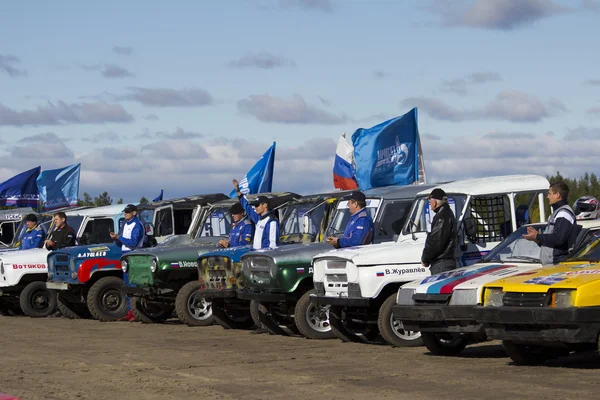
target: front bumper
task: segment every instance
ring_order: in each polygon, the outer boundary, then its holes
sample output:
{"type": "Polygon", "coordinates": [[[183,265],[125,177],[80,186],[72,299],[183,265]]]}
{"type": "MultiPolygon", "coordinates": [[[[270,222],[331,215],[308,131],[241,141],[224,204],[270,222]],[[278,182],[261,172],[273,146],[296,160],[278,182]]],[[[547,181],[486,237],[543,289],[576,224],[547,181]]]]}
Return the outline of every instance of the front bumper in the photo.
{"type": "Polygon", "coordinates": [[[255,292],[244,290],[237,290],[237,298],[245,300],[253,300],[266,303],[273,302],[287,301],[290,297],[283,293],[273,293],[259,292],[255,292]]]}
{"type": "Polygon", "coordinates": [[[46,288],[49,290],[69,290],[69,283],[65,282],[46,282],[46,288]]]}
{"type": "Polygon", "coordinates": [[[520,342],[555,342],[578,343],[593,343],[597,342],[600,329],[600,307],[581,307],[559,308],[535,307],[504,307],[477,307],[478,319],[484,323],[486,333],[490,338],[520,342]]]}
{"type": "Polygon", "coordinates": [[[207,299],[215,298],[219,299],[230,298],[235,298],[237,297],[236,293],[236,289],[206,289],[203,293],[204,297],[207,299]]]}
{"type": "Polygon", "coordinates": [[[311,302],[316,304],[320,306],[323,305],[341,306],[350,307],[367,307],[370,305],[371,299],[367,298],[357,297],[331,297],[312,294],[310,297],[311,302]]]}
{"type": "Polygon", "coordinates": [[[477,310],[475,306],[422,305],[397,305],[392,308],[395,319],[401,320],[406,329],[428,332],[471,333],[480,333],[484,332],[483,324],[477,320],[477,310]]]}

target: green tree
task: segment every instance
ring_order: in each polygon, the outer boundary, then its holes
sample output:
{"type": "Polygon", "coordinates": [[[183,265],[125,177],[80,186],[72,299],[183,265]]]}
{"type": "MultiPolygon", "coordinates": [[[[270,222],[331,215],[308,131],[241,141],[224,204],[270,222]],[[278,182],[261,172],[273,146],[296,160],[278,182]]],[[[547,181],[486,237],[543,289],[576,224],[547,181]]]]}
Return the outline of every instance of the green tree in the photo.
{"type": "Polygon", "coordinates": [[[117,202],[117,204],[124,204],[123,198],[120,198],[117,202]]]}
{"type": "Polygon", "coordinates": [[[96,207],[103,206],[111,205],[113,201],[106,191],[94,198],[94,204],[96,207]]]}
{"type": "Polygon", "coordinates": [[[139,202],[141,204],[145,204],[149,203],[149,201],[146,197],[142,197],[139,202]]]}
{"type": "Polygon", "coordinates": [[[80,206],[94,206],[94,203],[89,193],[85,192],[83,194],[83,198],[78,200],[77,205],[80,206]]]}

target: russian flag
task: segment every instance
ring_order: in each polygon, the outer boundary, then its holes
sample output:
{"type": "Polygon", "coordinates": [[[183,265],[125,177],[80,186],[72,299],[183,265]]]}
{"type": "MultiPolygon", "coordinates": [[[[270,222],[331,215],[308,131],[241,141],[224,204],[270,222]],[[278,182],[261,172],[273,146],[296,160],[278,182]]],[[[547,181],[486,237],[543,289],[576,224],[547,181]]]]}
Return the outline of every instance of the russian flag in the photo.
{"type": "Polygon", "coordinates": [[[333,170],[334,187],[343,190],[348,190],[357,189],[358,185],[355,179],[354,154],[354,149],[352,145],[350,145],[346,139],[345,133],[343,133],[338,140],[333,170]]]}

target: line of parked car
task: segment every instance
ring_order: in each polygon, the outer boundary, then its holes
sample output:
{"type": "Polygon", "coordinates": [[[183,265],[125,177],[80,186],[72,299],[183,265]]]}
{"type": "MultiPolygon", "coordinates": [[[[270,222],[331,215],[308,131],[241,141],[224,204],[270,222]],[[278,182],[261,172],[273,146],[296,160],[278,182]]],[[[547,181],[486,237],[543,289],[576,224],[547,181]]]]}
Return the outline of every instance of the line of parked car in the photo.
{"type": "MultiPolygon", "coordinates": [[[[217,242],[228,235],[232,222],[228,209],[236,200],[221,194],[208,194],[139,205],[139,215],[146,229],[145,247],[125,254],[110,239],[109,232],[118,230],[123,221],[123,205],[67,210],[68,222],[77,232],[77,246],[50,252],[44,249],[16,250],[21,229],[17,226],[13,243],[0,251],[0,311],[37,317],[49,316],[57,307],[65,317],[116,321],[127,314],[128,299],[136,320],[146,323],[160,323],[175,317],[190,326],[205,326],[217,323],[227,329],[263,328],[274,334],[359,342],[384,342],[400,347],[425,345],[433,355],[458,355],[467,345],[491,339],[501,339],[508,355],[518,364],[534,364],[575,351],[597,351],[600,326],[600,220],[577,221],[583,228],[567,262],[552,266],[541,266],[539,246],[521,238],[527,227],[544,228],[547,215],[544,199],[550,183],[544,177],[533,175],[513,175],[458,181],[440,184],[377,188],[366,191],[367,207],[375,225],[375,244],[335,250],[324,241],[327,236],[341,236],[350,217],[345,191],[301,196],[294,193],[266,193],[280,216],[281,247],[254,251],[251,247],[217,248],[217,242]],[[445,191],[458,223],[457,270],[431,276],[419,260],[433,216],[426,197],[437,186],[445,191]]],[[[42,224],[50,225],[51,215],[38,215],[42,224]]]]}

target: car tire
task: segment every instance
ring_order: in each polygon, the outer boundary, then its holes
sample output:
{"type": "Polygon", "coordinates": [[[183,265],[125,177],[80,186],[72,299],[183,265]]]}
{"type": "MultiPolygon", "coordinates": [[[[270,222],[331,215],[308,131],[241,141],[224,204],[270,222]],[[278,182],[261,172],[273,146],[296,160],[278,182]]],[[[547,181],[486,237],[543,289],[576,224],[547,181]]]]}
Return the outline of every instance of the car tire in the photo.
{"type": "Polygon", "coordinates": [[[538,345],[531,345],[519,343],[515,343],[506,339],[502,344],[507,354],[516,365],[541,365],[553,357],[553,349],[538,345]]]}
{"type": "Polygon", "coordinates": [[[113,276],[108,276],[100,279],[94,283],[88,291],[86,300],[88,308],[94,319],[104,322],[108,322],[115,321],[123,317],[127,314],[127,299],[125,293],[120,290],[124,284],[123,279],[113,276]]]}
{"type": "Polygon", "coordinates": [[[466,336],[462,336],[449,339],[445,339],[440,335],[430,332],[422,332],[422,339],[426,347],[430,352],[431,354],[439,356],[457,356],[463,351],[469,342],[469,338],[466,336]]]}
{"type": "Polygon", "coordinates": [[[191,281],[184,285],[178,292],[175,303],[175,308],[178,319],[189,326],[209,326],[214,324],[215,320],[212,313],[212,304],[199,294],[203,291],[201,283],[197,281],[191,281]],[[203,307],[196,307],[197,301],[201,301],[203,307]]]}
{"type": "Polygon", "coordinates": [[[318,339],[322,340],[335,338],[336,336],[332,330],[329,321],[329,307],[318,306],[310,301],[310,294],[316,294],[316,289],[311,289],[305,293],[298,301],[295,307],[294,314],[295,324],[299,332],[305,337],[311,339],[318,339]]]}
{"type": "Polygon", "coordinates": [[[19,299],[19,304],[21,309],[25,315],[35,318],[47,317],[56,311],[57,304],[56,293],[46,288],[46,282],[36,281],[28,284],[21,292],[19,299]]]}
{"type": "Polygon", "coordinates": [[[382,337],[385,341],[393,346],[400,347],[417,347],[423,345],[423,340],[420,332],[406,331],[403,328],[402,322],[394,318],[393,315],[392,309],[396,304],[396,294],[394,293],[387,298],[381,306],[379,310],[378,321],[378,327],[382,337]]]}
{"type": "Polygon", "coordinates": [[[75,303],[68,300],[67,297],[60,293],[59,293],[57,297],[57,307],[60,312],[67,318],[72,319],[77,319],[88,318],[90,314],[85,303],[75,303]]]}
{"type": "Polygon", "coordinates": [[[250,314],[256,328],[264,327],[259,318],[259,308],[263,308],[263,313],[265,310],[264,306],[260,304],[261,303],[255,300],[251,300],[250,303],[250,314]]]}
{"type": "Polygon", "coordinates": [[[138,296],[130,297],[130,307],[136,321],[144,323],[162,323],[170,318],[174,310],[174,306],[167,305],[156,302],[156,303],[147,301],[145,298],[138,296]]]}

